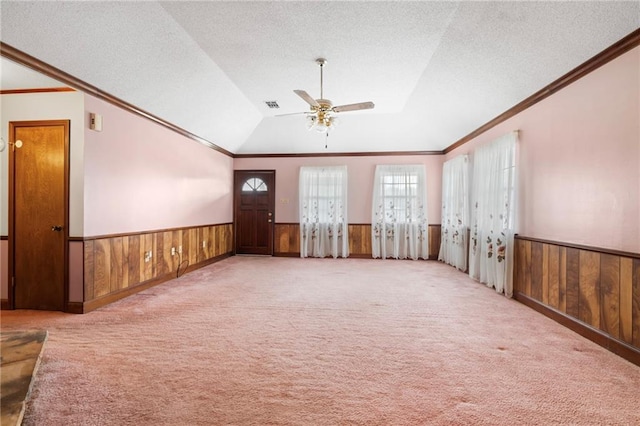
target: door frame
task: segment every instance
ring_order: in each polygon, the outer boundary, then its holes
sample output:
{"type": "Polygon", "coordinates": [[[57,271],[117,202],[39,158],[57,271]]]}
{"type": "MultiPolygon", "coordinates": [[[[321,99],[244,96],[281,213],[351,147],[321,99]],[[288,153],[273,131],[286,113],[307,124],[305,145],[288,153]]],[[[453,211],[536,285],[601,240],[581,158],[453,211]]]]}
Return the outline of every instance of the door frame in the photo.
{"type": "Polygon", "coordinates": [[[257,170],[249,169],[234,169],[233,192],[233,209],[234,227],[233,250],[234,255],[237,255],[237,240],[238,234],[237,230],[238,218],[238,213],[236,193],[236,187],[238,184],[238,175],[244,173],[248,174],[252,173],[261,174],[271,174],[273,177],[273,183],[272,188],[269,188],[269,209],[273,212],[271,226],[271,237],[270,252],[269,256],[273,256],[275,245],[275,232],[276,214],[275,210],[276,204],[276,170],[272,169],[261,169],[257,170]]]}
{"type": "Polygon", "coordinates": [[[8,184],[9,188],[8,195],[8,270],[9,273],[8,292],[9,309],[15,309],[15,205],[15,129],[21,127],[63,126],[65,139],[64,144],[64,225],[64,255],[63,279],[64,295],[63,308],[66,313],[68,310],[69,286],[69,197],[70,167],[69,163],[70,147],[70,120],[37,120],[33,121],[9,121],[8,184]]]}

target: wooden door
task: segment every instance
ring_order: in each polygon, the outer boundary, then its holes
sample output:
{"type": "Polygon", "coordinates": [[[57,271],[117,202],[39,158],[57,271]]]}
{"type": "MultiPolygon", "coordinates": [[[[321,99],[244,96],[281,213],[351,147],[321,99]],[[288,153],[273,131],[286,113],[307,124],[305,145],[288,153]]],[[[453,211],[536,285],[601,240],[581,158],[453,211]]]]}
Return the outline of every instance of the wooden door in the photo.
{"type": "Polygon", "coordinates": [[[234,213],[236,250],[236,254],[248,254],[273,255],[273,236],[275,193],[275,171],[252,171],[236,170],[234,184],[234,213]]]}
{"type": "Polygon", "coordinates": [[[11,147],[9,158],[9,196],[9,221],[10,271],[12,279],[14,307],[20,309],[65,310],[66,288],[68,217],[68,172],[69,120],[31,122],[10,122],[9,127],[11,147]]]}

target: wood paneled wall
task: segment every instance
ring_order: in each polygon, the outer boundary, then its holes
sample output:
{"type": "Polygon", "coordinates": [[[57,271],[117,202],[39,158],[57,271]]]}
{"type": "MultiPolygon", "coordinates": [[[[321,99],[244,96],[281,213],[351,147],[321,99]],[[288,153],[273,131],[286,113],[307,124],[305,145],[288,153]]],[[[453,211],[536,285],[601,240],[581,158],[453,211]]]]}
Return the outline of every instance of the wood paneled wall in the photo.
{"type": "Polygon", "coordinates": [[[564,322],[573,329],[616,352],[629,352],[633,362],[635,350],[640,361],[640,255],[614,252],[587,247],[580,247],[517,236],[515,242],[514,294],[517,299],[535,308],[539,308],[538,304],[551,309],[537,309],[564,322]],[[587,327],[581,333],[580,325],[587,327]],[[621,345],[622,349],[613,348],[621,345]]]}
{"type": "Polygon", "coordinates": [[[186,228],[119,236],[108,236],[84,240],[84,305],[81,311],[86,312],[138,291],[140,286],[157,281],[163,281],[176,276],[179,267],[181,271],[203,266],[218,258],[231,255],[233,251],[233,224],[227,224],[186,228]],[[175,254],[171,255],[174,248],[175,254]]]}
{"type": "Polygon", "coordinates": [[[276,223],[274,226],[274,255],[279,256],[300,257],[300,239],[299,224],[295,223],[276,223]]]}
{"type": "MultiPolygon", "coordinates": [[[[298,223],[276,223],[274,232],[275,238],[274,254],[277,256],[287,256],[300,257],[300,236],[298,223]]],[[[350,257],[372,258],[371,224],[348,224],[349,242],[349,247],[350,257]]],[[[440,245],[440,224],[436,225],[429,225],[429,259],[437,259],[440,245]]]]}
{"type": "Polygon", "coordinates": [[[349,257],[355,257],[372,258],[371,224],[348,224],[349,248],[349,257]]]}
{"type": "Polygon", "coordinates": [[[439,255],[441,240],[441,224],[435,225],[429,225],[428,235],[429,241],[429,260],[437,260],[439,255]]]}

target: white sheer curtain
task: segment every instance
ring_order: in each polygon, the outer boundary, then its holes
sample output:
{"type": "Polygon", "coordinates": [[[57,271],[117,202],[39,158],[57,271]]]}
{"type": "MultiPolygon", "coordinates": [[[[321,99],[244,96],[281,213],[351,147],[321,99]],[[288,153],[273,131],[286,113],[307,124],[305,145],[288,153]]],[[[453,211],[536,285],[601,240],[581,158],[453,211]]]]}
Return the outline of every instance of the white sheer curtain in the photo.
{"type": "Polygon", "coordinates": [[[515,228],[516,186],[516,152],[517,132],[512,132],[483,147],[478,148],[473,154],[473,167],[471,213],[471,238],[469,252],[469,275],[511,298],[513,290],[513,253],[515,228]]]}
{"type": "Polygon", "coordinates": [[[301,257],[325,257],[329,256],[338,257],[347,257],[349,253],[348,246],[347,201],[347,166],[337,166],[335,167],[301,167],[299,178],[299,198],[301,249],[301,257]]]}
{"type": "Polygon", "coordinates": [[[453,266],[462,271],[467,271],[467,256],[468,250],[467,232],[469,224],[469,188],[468,177],[469,161],[467,155],[461,155],[444,163],[442,179],[442,196],[441,241],[438,259],[453,266]]]}
{"type": "Polygon", "coordinates": [[[377,165],[375,173],[373,193],[372,218],[372,249],[374,258],[419,259],[428,259],[428,253],[426,175],[424,165],[377,165]]]}

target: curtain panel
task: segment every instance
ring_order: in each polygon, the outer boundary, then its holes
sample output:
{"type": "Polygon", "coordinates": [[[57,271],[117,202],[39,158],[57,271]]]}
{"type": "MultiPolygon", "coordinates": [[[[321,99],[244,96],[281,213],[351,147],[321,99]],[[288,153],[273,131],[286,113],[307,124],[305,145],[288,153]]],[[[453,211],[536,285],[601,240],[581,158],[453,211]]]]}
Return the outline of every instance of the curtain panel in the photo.
{"type": "Polygon", "coordinates": [[[441,242],[438,260],[442,261],[453,266],[462,271],[467,271],[469,212],[469,160],[467,155],[461,155],[444,163],[442,179],[442,208],[441,231],[441,242]]]}
{"type": "Polygon", "coordinates": [[[348,257],[347,191],[347,166],[337,166],[335,167],[301,167],[299,178],[299,197],[301,257],[348,257]]]}
{"type": "Polygon", "coordinates": [[[426,192],[426,174],[424,165],[378,165],[375,172],[373,193],[372,216],[372,249],[374,258],[419,259],[428,259],[428,230],[426,192]]]}
{"type": "Polygon", "coordinates": [[[516,231],[515,217],[516,193],[516,152],[517,132],[512,132],[473,152],[473,168],[471,210],[471,238],[469,250],[469,275],[506,296],[511,297],[513,292],[513,265],[514,235],[516,231]]]}

